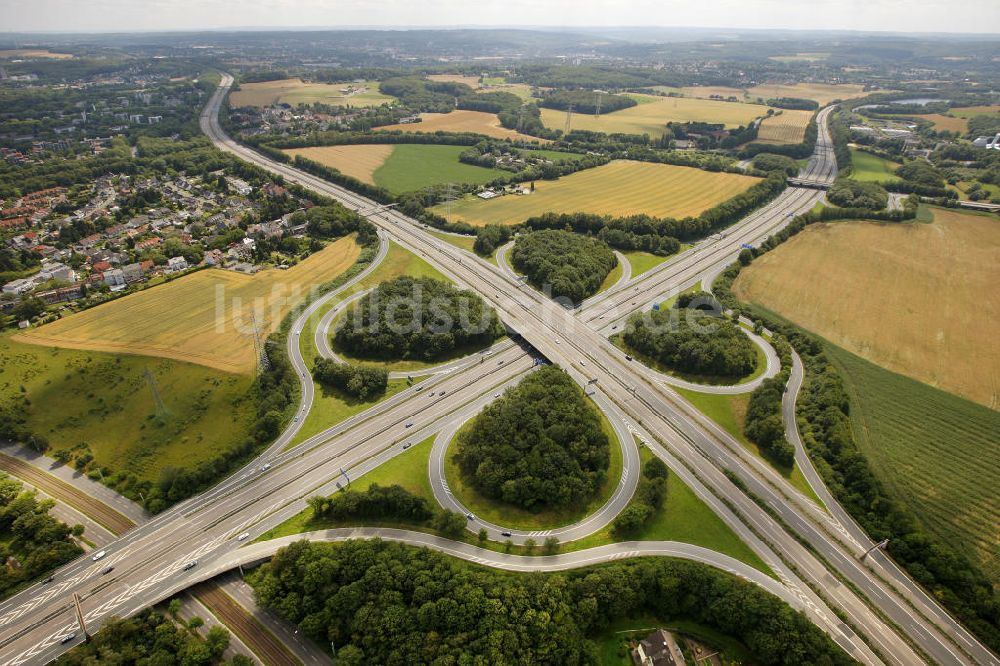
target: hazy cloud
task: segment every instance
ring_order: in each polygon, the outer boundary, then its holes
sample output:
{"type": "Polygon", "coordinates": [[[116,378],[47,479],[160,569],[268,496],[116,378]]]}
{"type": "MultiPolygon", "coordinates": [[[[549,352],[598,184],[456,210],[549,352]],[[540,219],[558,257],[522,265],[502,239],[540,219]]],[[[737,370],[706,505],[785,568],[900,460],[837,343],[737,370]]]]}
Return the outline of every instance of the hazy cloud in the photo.
{"type": "Polygon", "coordinates": [[[662,0],[418,0],[194,0],[0,0],[0,31],[82,31],[189,30],[243,27],[264,28],[298,27],[399,26],[682,26],[944,32],[1000,33],[1000,2],[993,0],[662,0]]]}

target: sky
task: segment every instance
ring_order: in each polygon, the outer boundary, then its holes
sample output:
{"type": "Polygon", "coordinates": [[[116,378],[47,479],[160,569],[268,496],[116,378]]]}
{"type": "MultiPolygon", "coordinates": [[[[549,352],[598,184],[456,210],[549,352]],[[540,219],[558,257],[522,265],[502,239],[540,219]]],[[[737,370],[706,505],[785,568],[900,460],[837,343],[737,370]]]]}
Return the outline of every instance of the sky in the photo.
{"type": "Polygon", "coordinates": [[[1000,33],[1000,0],[418,0],[0,0],[0,32],[83,32],[213,30],[230,28],[455,26],[643,26],[861,30],[903,32],[1000,33]]]}

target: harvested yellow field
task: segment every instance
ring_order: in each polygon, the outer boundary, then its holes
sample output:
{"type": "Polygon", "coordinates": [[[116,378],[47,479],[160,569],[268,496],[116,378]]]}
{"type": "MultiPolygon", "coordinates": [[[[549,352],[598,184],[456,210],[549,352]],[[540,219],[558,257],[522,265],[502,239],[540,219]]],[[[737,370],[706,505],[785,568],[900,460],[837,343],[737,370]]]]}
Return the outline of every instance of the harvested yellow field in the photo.
{"type": "Polygon", "coordinates": [[[742,102],[746,96],[746,90],[744,89],[722,86],[687,86],[682,88],[678,89],[681,94],[689,97],[704,98],[708,98],[712,96],[720,96],[724,98],[735,97],[742,102]]]}
{"type": "Polygon", "coordinates": [[[803,141],[806,127],[813,115],[813,111],[797,110],[789,110],[785,109],[771,117],[762,121],[756,142],[768,144],[797,144],[803,141]]]}
{"type": "Polygon", "coordinates": [[[772,56],[768,59],[780,62],[814,62],[828,59],[831,54],[828,52],[802,52],[792,55],[772,56]]]}
{"type": "Polygon", "coordinates": [[[489,224],[517,224],[530,217],[549,212],[563,213],[582,212],[620,216],[643,214],[660,217],[683,217],[697,214],[743,191],[759,179],[740,175],[708,172],[693,168],[622,160],[575,173],[554,181],[536,181],[536,191],[528,195],[509,195],[491,200],[470,197],[433,208],[435,212],[453,221],[462,221],[478,226],[489,224]]]}
{"type": "Polygon", "coordinates": [[[42,49],[11,49],[7,50],[0,50],[0,59],[46,58],[49,59],[70,59],[74,57],[72,54],[62,53],[54,53],[50,51],[42,49]]]}
{"type": "Polygon", "coordinates": [[[291,309],[309,295],[310,290],[334,278],[352,265],[361,252],[353,237],[346,237],[335,242],[287,270],[267,269],[253,276],[217,269],[203,270],[159,286],[147,289],[69,316],[37,329],[13,336],[16,341],[48,346],[161,357],[190,362],[233,373],[250,373],[255,366],[253,332],[250,318],[253,313],[262,338],[272,333],[291,309]]]}
{"type": "Polygon", "coordinates": [[[799,83],[794,85],[778,84],[768,84],[751,87],[747,92],[751,98],[765,98],[792,97],[813,100],[823,106],[836,99],[844,100],[861,96],[865,93],[862,85],[852,84],[799,83]]]}
{"type": "MultiPolygon", "coordinates": [[[[682,97],[674,98],[635,94],[629,95],[640,103],[636,106],[597,116],[586,114],[572,114],[571,129],[610,133],[646,134],[659,138],[666,130],[666,123],[697,121],[723,124],[730,128],[748,124],[752,119],[766,114],[767,106],[682,97]]],[[[565,129],[566,111],[542,108],[541,119],[546,127],[554,129],[565,129]]]]}
{"type": "Polygon", "coordinates": [[[933,224],[836,223],[813,226],[757,260],[739,276],[734,288],[740,299],[759,304],[881,366],[994,409],[1000,408],[1000,317],[1000,296],[995,287],[1000,278],[1000,224],[995,217],[938,209],[933,224]]]}
{"type": "Polygon", "coordinates": [[[966,118],[955,117],[939,114],[923,114],[913,116],[929,121],[933,124],[934,129],[939,131],[943,130],[956,132],[964,134],[968,128],[966,118]]]}
{"type": "Polygon", "coordinates": [[[453,74],[439,74],[437,75],[428,75],[426,78],[432,81],[439,82],[449,82],[465,84],[471,88],[476,89],[480,87],[480,79],[476,76],[453,74]]]}
{"type": "Polygon", "coordinates": [[[377,82],[350,83],[313,83],[294,78],[280,80],[240,84],[240,89],[230,94],[230,104],[235,107],[244,106],[267,106],[279,103],[286,103],[291,105],[321,103],[336,106],[371,107],[394,101],[395,98],[381,93],[377,82]]]}
{"type": "Polygon", "coordinates": [[[506,138],[542,142],[543,140],[502,127],[496,114],[466,110],[456,110],[446,114],[434,113],[420,113],[421,122],[390,125],[377,128],[378,131],[387,131],[420,132],[431,133],[439,131],[454,132],[471,132],[502,139],[506,138]]]}
{"type": "Polygon", "coordinates": [[[345,175],[350,176],[369,184],[375,184],[373,174],[388,158],[392,154],[394,146],[390,144],[365,144],[361,145],[350,145],[311,147],[296,149],[289,149],[282,151],[294,158],[300,155],[305,158],[315,161],[338,170],[345,175]]]}

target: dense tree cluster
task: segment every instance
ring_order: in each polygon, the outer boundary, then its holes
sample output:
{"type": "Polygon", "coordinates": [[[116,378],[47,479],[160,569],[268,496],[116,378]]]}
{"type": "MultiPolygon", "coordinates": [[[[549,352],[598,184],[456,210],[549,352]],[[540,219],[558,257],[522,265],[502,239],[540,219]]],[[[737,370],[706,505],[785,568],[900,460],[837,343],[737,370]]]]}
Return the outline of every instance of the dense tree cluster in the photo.
{"type": "Polygon", "coordinates": [[[82,525],[72,529],[47,514],[54,504],[50,498],[39,502],[34,493],[24,491],[21,483],[0,473],[0,557],[6,564],[0,571],[0,597],[9,595],[20,586],[73,559],[83,552],[79,545],[71,538],[72,534],[83,534],[82,525]]]}
{"type": "Polygon", "coordinates": [[[316,358],[313,369],[313,377],[322,384],[336,388],[349,394],[361,400],[368,400],[385,392],[388,382],[388,372],[383,368],[367,365],[360,365],[337,362],[331,359],[321,358],[316,358]]]}
{"type": "Polygon", "coordinates": [[[220,626],[211,627],[204,638],[189,628],[152,609],[147,609],[128,619],[111,618],[88,643],[83,643],[57,658],[53,663],[58,666],[87,666],[100,663],[125,665],[192,666],[212,666],[225,663],[241,666],[247,666],[254,662],[240,654],[227,663],[222,656],[230,644],[230,634],[220,626]]]}
{"type": "Polygon", "coordinates": [[[553,298],[567,298],[576,303],[597,292],[604,280],[617,264],[618,260],[607,244],[598,239],[578,235],[571,232],[552,229],[519,235],[510,254],[512,266],[527,275],[529,281],[538,288],[549,288],[553,298]]]}
{"type": "Polygon", "coordinates": [[[334,341],[339,348],[355,356],[369,358],[434,360],[462,348],[488,345],[503,334],[503,326],[494,310],[473,292],[459,289],[448,283],[430,278],[402,277],[382,283],[347,312],[334,335],[334,341]]]}
{"type": "Polygon", "coordinates": [[[493,254],[496,249],[509,241],[513,236],[514,231],[512,227],[508,225],[501,225],[489,224],[479,228],[473,248],[476,253],[485,256],[489,256],[493,254]]]}
{"type": "Polygon", "coordinates": [[[787,377],[784,373],[775,377],[764,380],[751,394],[744,423],[744,432],[748,438],[759,446],[764,453],[772,458],[780,465],[790,468],[794,463],[794,447],[785,439],[784,424],[781,414],[782,398],[787,377]]]}
{"type": "Polygon", "coordinates": [[[467,565],[430,550],[376,540],[346,542],[338,544],[298,542],[282,550],[250,577],[260,603],[298,626],[317,643],[336,645],[338,663],[344,666],[368,664],[536,664],[571,666],[601,664],[599,651],[591,640],[620,619],[643,616],[690,620],[731,636],[747,646],[756,664],[850,664],[850,658],[804,616],[752,584],[700,564],[668,559],[643,558],[555,574],[515,575],[467,565]]]}
{"type": "Polygon", "coordinates": [[[571,108],[575,112],[585,114],[608,113],[635,106],[638,104],[635,99],[627,96],[602,93],[586,90],[557,90],[544,95],[538,104],[542,107],[564,111],[571,108]]]}
{"type": "Polygon", "coordinates": [[[888,195],[885,189],[879,183],[858,181],[845,177],[839,177],[834,182],[827,195],[828,200],[835,205],[846,208],[862,208],[874,210],[880,210],[886,208],[888,201],[888,195]]]}
{"type": "Polygon", "coordinates": [[[761,171],[769,172],[774,171],[782,172],[787,176],[796,176],[800,169],[798,162],[790,157],[769,153],[758,153],[753,159],[752,163],[755,168],[761,171]]]}
{"type": "Polygon", "coordinates": [[[649,521],[663,506],[667,492],[667,479],[669,471],[665,464],[658,458],[652,458],[643,464],[641,476],[633,499],[629,504],[614,520],[611,525],[611,532],[617,539],[630,539],[638,536],[649,521]]]}
{"type": "Polygon", "coordinates": [[[945,184],[944,179],[940,171],[932,165],[924,160],[917,159],[902,165],[896,169],[896,175],[909,182],[918,185],[936,188],[943,188],[945,184]]]}
{"type": "Polygon", "coordinates": [[[351,233],[358,232],[358,244],[366,245],[377,241],[377,234],[375,226],[356,213],[337,203],[326,205],[314,206],[307,211],[294,213],[290,220],[293,225],[306,224],[306,228],[310,236],[317,238],[339,238],[351,233]]]}
{"type": "Polygon", "coordinates": [[[734,379],[740,378],[754,371],[757,364],[756,350],[751,340],[732,322],[727,319],[703,314],[694,308],[680,311],[673,310],[634,314],[622,334],[622,339],[629,348],[650,357],[679,372],[734,379]]]}
{"type": "Polygon", "coordinates": [[[777,108],[796,110],[817,110],[820,106],[815,100],[790,97],[781,97],[777,98],[770,98],[766,100],[767,105],[777,108]]]}
{"type": "Polygon", "coordinates": [[[544,366],[524,379],[519,385],[485,408],[457,438],[456,461],[463,475],[480,494],[532,511],[552,507],[563,507],[586,502],[604,482],[609,462],[609,440],[597,415],[582,391],[567,374],[552,366],[544,366]]]}
{"type": "Polygon", "coordinates": [[[434,517],[435,512],[425,499],[411,494],[399,485],[384,487],[374,484],[362,492],[348,490],[329,497],[314,497],[309,499],[309,505],[313,510],[314,517],[339,521],[356,520],[396,520],[414,523],[424,523],[434,517]]]}

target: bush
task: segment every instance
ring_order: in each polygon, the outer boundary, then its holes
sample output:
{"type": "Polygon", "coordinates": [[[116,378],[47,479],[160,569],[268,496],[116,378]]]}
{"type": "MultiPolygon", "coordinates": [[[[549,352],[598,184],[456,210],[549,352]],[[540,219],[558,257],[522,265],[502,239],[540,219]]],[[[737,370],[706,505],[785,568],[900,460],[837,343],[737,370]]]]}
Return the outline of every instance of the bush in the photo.
{"type": "Polygon", "coordinates": [[[385,392],[388,382],[388,373],[385,369],[371,366],[347,364],[324,358],[316,358],[313,370],[313,377],[322,384],[339,389],[363,401],[368,400],[385,392]]]}
{"type": "Polygon", "coordinates": [[[783,374],[766,380],[752,393],[747,409],[744,428],[744,432],[749,439],[760,446],[763,451],[781,465],[789,467],[794,464],[794,447],[785,439],[783,422],[781,416],[781,403],[787,376],[783,374]]]}
{"type": "Polygon", "coordinates": [[[448,283],[430,278],[415,278],[404,276],[381,284],[347,312],[334,335],[334,341],[339,348],[355,356],[380,359],[415,359],[431,361],[463,348],[488,345],[503,334],[503,327],[495,312],[474,292],[459,289],[448,283]]]}
{"type": "Polygon", "coordinates": [[[832,185],[827,196],[828,200],[835,205],[847,208],[862,208],[874,210],[880,210],[886,208],[888,201],[888,195],[885,189],[877,183],[856,181],[845,177],[839,177],[832,185]]]}
{"type": "Polygon", "coordinates": [[[515,242],[511,255],[511,262],[514,267],[527,275],[530,282],[538,288],[551,288],[551,296],[555,298],[567,298],[574,302],[578,302],[597,292],[604,280],[617,264],[618,260],[606,243],[597,239],[584,237],[567,231],[555,230],[543,230],[521,235],[515,242]]]}
{"type": "Polygon", "coordinates": [[[335,495],[331,498],[319,497],[310,498],[309,503],[315,517],[341,521],[357,519],[386,520],[397,520],[418,523],[423,523],[434,517],[434,512],[425,499],[414,495],[398,485],[383,487],[373,483],[366,491],[358,492],[349,490],[335,495]]]}
{"type": "Polygon", "coordinates": [[[494,225],[490,224],[480,228],[477,233],[474,245],[474,251],[481,256],[490,256],[499,247],[508,242],[513,235],[513,228],[507,225],[494,225]]]}
{"type": "Polygon", "coordinates": [[[520,384],[486,407],[457,438],[456,461],[462,474],[478,492],[489,498],[498,499],[530,511],[587,503],[604,481],[609,463],[609,441],[598,417],[581,390],[569,376],[553,366],[545,366],[527,377],[520,384]]]}
{"type": "Polygon", "coordinates": [[[753,167],[761,171],[769,172],[773,171],[777,171],[787,176],[796,176],[800,169],[798,162],[794,159],[787,156],[770,153],[760,153],[753,158],[753,167]]]}

